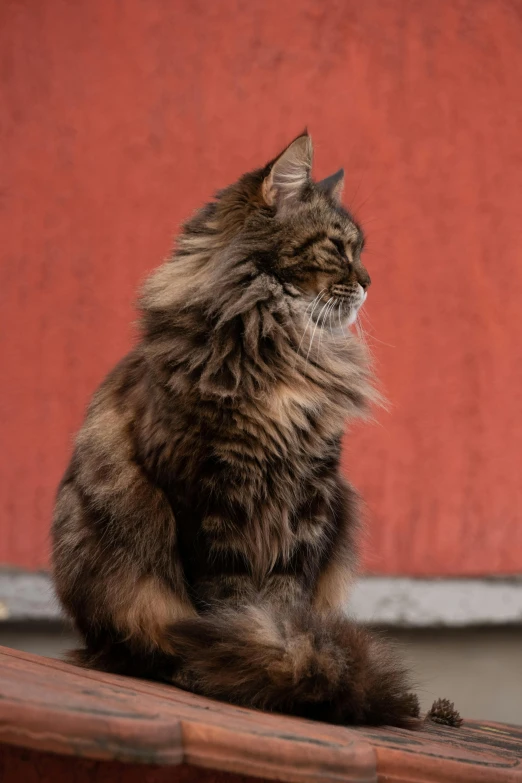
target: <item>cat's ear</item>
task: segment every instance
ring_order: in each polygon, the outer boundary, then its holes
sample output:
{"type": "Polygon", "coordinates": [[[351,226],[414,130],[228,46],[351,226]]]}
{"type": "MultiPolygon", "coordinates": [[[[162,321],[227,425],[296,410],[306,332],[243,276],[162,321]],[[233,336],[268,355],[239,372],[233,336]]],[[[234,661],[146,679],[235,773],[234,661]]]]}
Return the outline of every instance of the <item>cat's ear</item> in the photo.
{"type": "Polygon", "coordinates": [[[310,179],[313,157],[313,147],[311,138],[306,132],[293,141],[272,164],[270,171],[263,182],[262,189],[263,197],[266,203],[271,206],[284,207],[298,201],[303,187],[310,179]]]}
{"type": "Polygon", "coordinates": [[[332,197],[337,203],[341,202],[342,195],[344,188],[344,169],[341,168],[335,173],[318,182],[315,186],[332,197]]]}

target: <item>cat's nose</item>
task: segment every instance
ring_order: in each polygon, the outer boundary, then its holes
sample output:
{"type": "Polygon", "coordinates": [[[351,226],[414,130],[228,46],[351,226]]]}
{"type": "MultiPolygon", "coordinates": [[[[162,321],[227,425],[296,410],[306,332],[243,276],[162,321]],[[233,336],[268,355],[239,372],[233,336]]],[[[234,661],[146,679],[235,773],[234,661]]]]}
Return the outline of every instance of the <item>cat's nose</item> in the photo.
{"type": "Polygon", "coordinates": [[[371,279],[368,273],[365,271],[364,273],[360,273],[358,277],[358,281],[361,286],[364,290],[366,293],[366,291],[369,287],[371,284],[371,279]]]}

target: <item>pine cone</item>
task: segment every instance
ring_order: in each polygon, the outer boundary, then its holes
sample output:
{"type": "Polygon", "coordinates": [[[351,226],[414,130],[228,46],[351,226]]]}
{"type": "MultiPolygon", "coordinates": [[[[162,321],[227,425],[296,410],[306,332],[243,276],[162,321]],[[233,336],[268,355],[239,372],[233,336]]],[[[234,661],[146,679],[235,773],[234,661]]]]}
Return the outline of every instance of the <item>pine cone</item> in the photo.
{"type": "Polygon", "coordinates": [[[439,699],[435,700],[427,714],[426,718],[436,723],[453,727],[460,727],[463,721],[459,713],[455,708],[454,703],[446,699],[439,699]]]}

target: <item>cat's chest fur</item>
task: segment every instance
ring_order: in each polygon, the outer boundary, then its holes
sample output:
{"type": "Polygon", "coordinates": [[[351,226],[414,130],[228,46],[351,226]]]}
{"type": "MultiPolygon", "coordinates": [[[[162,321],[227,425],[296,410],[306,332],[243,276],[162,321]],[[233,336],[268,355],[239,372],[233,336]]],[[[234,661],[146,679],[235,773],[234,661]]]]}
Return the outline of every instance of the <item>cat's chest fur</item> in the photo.
{"type": "Polygon", "coordinates": [[[312,559],[319,555],[331,534],[332,515],[329,511],[338,465],[342,420],[333,415],[328,399],[304,384],[299,387],[280,383],[261,401],[246,405],[241,413],[237,412],[233,419],[234,451],[244,457],[231,464],[228,503],[232,496],[236,497],[240,513],[233,521],[225,510],[224,516],[203,521],[203,528],[209,534],[207,539],[212,556],[226,543],[242,553],[261,580],[274,569],[291,570],[297,573],[303,570],[305,557],[310,568],[312,559]],[[236,496],[236,480],[241,488],[236,496]]]}
{"type": "Polygon", "coordinates": [[[313,456],[319,456],[331,438],[340,434],[343,428],[343,416],[325,391],[303,379],[299,382],[287,381],[280,381],[274,384],[263,400],[259,407],[261,414],[260,426],[269,432],[274,428],[278,429],[289,446],[288,458],[297,457],[302,458],[301,448],[305,448],[308,453],[313,452],[313,456]],[[293,447],[295,454],[291,453],[293,447]]]}

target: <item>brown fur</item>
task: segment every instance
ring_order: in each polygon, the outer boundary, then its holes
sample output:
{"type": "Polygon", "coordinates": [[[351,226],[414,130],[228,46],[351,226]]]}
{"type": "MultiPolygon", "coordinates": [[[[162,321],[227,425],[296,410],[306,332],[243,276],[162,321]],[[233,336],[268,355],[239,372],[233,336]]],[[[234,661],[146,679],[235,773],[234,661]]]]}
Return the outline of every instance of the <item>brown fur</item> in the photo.
{"type": "Polygon", "coordinates": [[[418,700],[408,692],[407,677],[385,645],[344,617],[347,593],[356,568],[357,501],[353,489],[339,476],[340,441],[347,420],[365,413],[368,402],[375,398],[364,348],[347,330],[371,280],[361,263],[362,231],[340,204],[342,172],[317,185],[311,180],[312,144],[304,134],[268,165],[241,178],[186,222],[173,257],[149,278],[142,297],[142,339],[109,375],[94,395],[58,494],[53,527],[54,574],[58,595],[86,642],[78,661],[105,670],[165,679],[194,691],[243,704],[343,723],[390,723],[409,727],[418,721],[418,700]]]}

